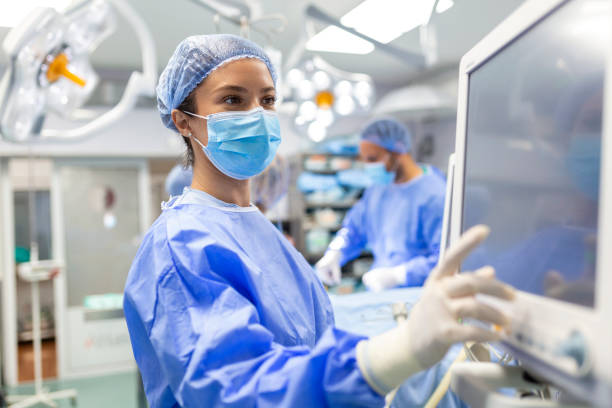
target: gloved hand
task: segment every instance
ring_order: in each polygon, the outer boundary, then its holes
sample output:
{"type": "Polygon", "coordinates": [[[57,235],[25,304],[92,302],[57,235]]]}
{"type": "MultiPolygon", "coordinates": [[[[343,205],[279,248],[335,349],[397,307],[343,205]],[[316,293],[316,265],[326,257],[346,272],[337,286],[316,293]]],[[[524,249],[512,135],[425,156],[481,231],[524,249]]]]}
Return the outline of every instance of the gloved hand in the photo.
{"type": "Polygon", "coordinates": [[[394,267],[381,267],[373,269],[363,275],[362,280],[365,286],[371,291],[376,292],[402,285],[406,283],[406,267],[401,264],[394,267]]]}
{"type": "Polygon", "coordinates": [[[404,380],[418,372],[430,367],[441,359],[453,343],[469,341],[483,342],[499,340],[500,334],[492,330],[460,323],[458,319],[471,318],[501,326],[509,325],[509,319],[499,310],[478,301],[474,295],[481,293],[507,300],[514,299],[514,289],[494,279],[494,270],[490,267],[485,267],[473,273],[455,274],[461,262],[489,233],[488,227],[480,225],[468,230],[448,251],[446,256],[431,273],[425,284],[421,298],[411,311],[408,320],[382,334],[360,342],[357,346],[357,360],[359,368],[367,382],[378,392],[383,395],[400,385],[404,380]]]}
{"type": "Polygon", "coordinates": [[[340,267],[341,252],[336,250],[328,249],[324,255],[315,265],[315,269],[318,277],[325,285],[330,286],[338,285],[341,280],[341,265],[340,267]]]}

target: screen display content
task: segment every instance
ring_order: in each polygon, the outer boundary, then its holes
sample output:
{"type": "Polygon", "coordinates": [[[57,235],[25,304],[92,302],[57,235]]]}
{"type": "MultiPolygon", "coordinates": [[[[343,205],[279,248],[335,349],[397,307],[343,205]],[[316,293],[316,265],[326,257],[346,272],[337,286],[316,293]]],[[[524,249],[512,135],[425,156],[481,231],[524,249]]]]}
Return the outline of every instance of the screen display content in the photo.
{"type": "Polygon", "coordinates": [[[575,0],[565,4],[552,15],[541,21],[474,70],[469,77],[462,227],[464,231],[476,224],[485,224],[491,227],[491,236],[463,263],[463,270],[473,270],[486,264],[495,267],[498,278],[525,292],[590,307],[594,306],[602,129],[602,114],[606,48],[610,46],[610,2],[602,0],[575,0]]]}

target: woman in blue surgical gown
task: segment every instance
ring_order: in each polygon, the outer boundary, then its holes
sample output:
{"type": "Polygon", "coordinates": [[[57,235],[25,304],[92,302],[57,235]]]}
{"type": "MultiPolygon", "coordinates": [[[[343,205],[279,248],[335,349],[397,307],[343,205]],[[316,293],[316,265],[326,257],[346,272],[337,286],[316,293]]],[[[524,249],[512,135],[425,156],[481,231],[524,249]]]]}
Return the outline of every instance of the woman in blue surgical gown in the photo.
{"type": "Polygon", "coordinates": [[[498,334],[481,328],[460,326],[456,319],[467,316],[498,324],[508,323],[504,314],[470,302],[476,291],[506,298],[514,296],[512,290],[495,280],[490,268],[461,277],[450,276],[461,259],[488,234],[485,226],[468,233],[428,282],[420,302],[414,308],[407,322],[377,337],[366,338],[336,329],[328,297],[311,267],[254,205],[250,204],[249,179],[263,171],[273,159],[280,140],[280,127],[275,111],[275,70],[261,48],[249,41],[230,35],[190,36],[179,45],[162,74],[157,88],[158,106],[164,126],[182,135],[187,147],[187,160],[193,167],[192,186],[163,205],[163,212],[146,234],[130,270],[125,289],[124,309],[135,357],[151,407],[254,407],[383,406],[383,396],[410,376],[437,363],[454,341],[498,339],[498,334]],[[461,307],[451,305],[461,300],[461,307]]]}

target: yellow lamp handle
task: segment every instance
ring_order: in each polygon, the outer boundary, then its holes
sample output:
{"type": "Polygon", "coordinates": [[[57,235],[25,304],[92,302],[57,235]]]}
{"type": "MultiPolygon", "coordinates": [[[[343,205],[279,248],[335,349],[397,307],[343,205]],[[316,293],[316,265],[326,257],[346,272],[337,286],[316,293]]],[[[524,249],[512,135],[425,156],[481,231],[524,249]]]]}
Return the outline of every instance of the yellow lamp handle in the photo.
{"type": "Polygon", "coordinates": [[[50,83],[57,81],[62,75],[71,81],[84,88],[86,81],[80,77],[68,70],[67,66],[69,62],[67,56],[63,53],[56,56],[49,66],[46,76],[50,83]]]}

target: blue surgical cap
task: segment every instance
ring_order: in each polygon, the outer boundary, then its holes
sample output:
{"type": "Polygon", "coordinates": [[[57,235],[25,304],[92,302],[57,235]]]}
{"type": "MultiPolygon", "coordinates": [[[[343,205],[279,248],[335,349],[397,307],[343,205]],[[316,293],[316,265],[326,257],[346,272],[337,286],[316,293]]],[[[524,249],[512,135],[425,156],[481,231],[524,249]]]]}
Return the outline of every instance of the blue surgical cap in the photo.
{"type": "Polygon", "coordinates": [[[226,63],[243,58],[255,58],[265,63],[269,70],[273,80],[276,84],[276,73],[270,60],[261,47],[250,41],[237,36],[226,34],[218,34],[214,35],[203,35],[186,37],[178,46],[161,75],[156,89],[158,107],[162,121],[167,128],[178,132],[171,118],[171,111],[177,108],[194,89],[212,72],[226,63]]]}
{"type": "Polygon", "coordinates": [[[361,133],[361,139],[375,144],[389,151],[402,154],[410,152],[412,147],[411,135],[409,130],[401,123],[394,119],[378,119],[368,124],[361,133]]]}
{"type": "Polygon", "coordinates": [[[191,167],[185,168],[179,164],[172,168],[167,177],[165,181],[165,186],[166,192],[171,196],[182,195],[184,188],[190,186],[192,182],[193,175],[193,171],[191,167]]]}

